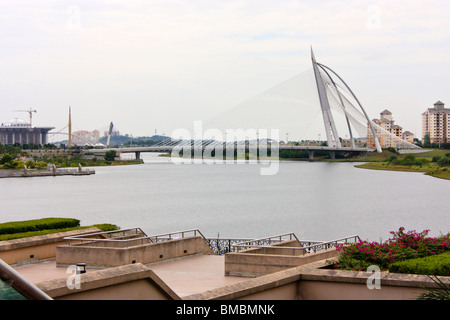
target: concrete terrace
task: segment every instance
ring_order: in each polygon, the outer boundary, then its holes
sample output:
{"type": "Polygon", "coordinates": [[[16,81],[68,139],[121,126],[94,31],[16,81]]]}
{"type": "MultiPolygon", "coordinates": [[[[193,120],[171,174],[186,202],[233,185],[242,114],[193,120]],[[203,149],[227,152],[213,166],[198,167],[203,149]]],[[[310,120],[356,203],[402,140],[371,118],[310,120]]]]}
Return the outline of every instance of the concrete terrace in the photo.
{"type": "MultiPolygon", "coordinates": [[[[425,275],[391,274],[387,272],[376,274],[379,287],[375,289],[369,285],[375,275],[371,272],[341,271],[326,268],[326,260],[337,257],[336,245],[342,241],[357,240],[356,236],[325,242],[299,241],[294,234],[289,234],[242,242],[234,246],[234,250],[223,255],[217,255],[211,245],[197,229],[147,237],[139,228],[107,232],[94,228],[50,235],[0,242],[0,276],[2,281],[11,281],[13,288],[21,293],[29,291],[28,299],[82,300],[303,300],[413,300],[427,288],[437,288],[436,284],[425,275]],[[74,274],[73,266],[79,263],[85,263],[87,272],[74,274]],[[68,280],[76,278],[78,287],[71,287],[68,280]]],[[[450,277],[439,277],[446,285],[450,285],[450,277]]]]}
{"type": "MultiPolygon", "coordinates": [[[[249,279],[241,277],[233,277],[225,276],[224,267],[224,256],[214,255],[194,255],[168,261],[145,265],[151,270],[175,292],[181,298],[194,294],[200,294],[206,291],[245,281],[249,279]]],[[[15,270],[34,284],[38,284],[46,281],[58,279],[67,279],[71,274],[65,266],[58,267],[55,259],[47,260],[13,267],[15,270]]],[[[104,268],[88,268],[86,274],[94,272],[104,268]]]]}

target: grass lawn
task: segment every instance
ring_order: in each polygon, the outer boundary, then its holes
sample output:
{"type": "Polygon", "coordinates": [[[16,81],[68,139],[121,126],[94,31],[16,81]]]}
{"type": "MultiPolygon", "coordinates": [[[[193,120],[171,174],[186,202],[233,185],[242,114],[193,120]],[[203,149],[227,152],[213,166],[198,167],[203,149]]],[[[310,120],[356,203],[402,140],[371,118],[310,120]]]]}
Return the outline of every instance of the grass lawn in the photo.
{"type": "Polygon", "coordinates": [[[428,152],[413,154],[414,158],[428,160],[422,165],[401,165],[392,163],[387,160],[394,156],[400,159],[406,158],[407,154],[397,154],[384,149],[382,153],[373,152],[362,160],[367,163],[355,166],[359,168],[379,170],[399,171],[410,172],[421,172],[434,177],[450,180],[450,167],[440,167],[436,162],[432,162],[433,158],[437,156],[442,157],[446,157],[446,155],[450,153],[450,150],[443,150],[435,149],[428,152]]]}

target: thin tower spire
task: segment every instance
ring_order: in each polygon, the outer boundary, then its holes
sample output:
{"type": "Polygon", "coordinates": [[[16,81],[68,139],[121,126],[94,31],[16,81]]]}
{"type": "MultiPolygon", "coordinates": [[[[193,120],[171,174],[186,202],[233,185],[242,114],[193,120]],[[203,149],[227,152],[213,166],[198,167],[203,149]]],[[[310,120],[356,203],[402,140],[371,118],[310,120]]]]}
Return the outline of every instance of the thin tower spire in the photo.
{"type": "Polygon", "coordinates": [[[68,133],[69,137],[68,140],[69,148],[71,148],[71,108],[69,104],[69,112],[68,129],[68,133]]]}

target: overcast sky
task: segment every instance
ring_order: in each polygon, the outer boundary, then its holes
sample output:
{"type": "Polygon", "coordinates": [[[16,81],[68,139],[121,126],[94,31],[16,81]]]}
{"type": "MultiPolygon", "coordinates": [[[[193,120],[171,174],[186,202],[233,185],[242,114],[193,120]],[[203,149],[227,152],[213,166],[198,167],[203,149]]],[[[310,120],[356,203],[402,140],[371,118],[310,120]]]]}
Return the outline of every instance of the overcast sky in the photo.
{"type": "Polygon", "coordinates": [[[313,46],[317,60],[338,72],[353,89],[371,118],[377,118],[384,109],[390,109],[397,124],[421,137],[421,113],[440,99],[450,107],[450,2],[443,0],[382,0],[376,1],[354,0],[336,1],[318,0],[221,0],[65,1],[0,1],[0,121],[5,122],[17,116],[27,121],[29,115],[12,110],[34,108],[33,126],[53,126],[58,130],[67,125],[68,106],[72,106],[72,122],[75,130],[105,129],[112,120],[122,133],[136,136],[153,135],[156,130],[169,136],[173,130],[191,125],[193,121],[207,119],[311,67],[310,46],[313,46]]]}

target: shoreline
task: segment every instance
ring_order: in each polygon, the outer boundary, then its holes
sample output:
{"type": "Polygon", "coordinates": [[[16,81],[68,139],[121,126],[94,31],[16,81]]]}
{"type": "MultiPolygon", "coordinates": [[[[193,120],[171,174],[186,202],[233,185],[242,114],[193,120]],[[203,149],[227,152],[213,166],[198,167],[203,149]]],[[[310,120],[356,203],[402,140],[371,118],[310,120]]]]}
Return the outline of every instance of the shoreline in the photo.
{"type": "Polygon", "coordinates": [[[379,162],[368,162],[360,165],[355,165],[356,168],[374,170],[391,171],[404,172],[423,173],[424,175],[428,175],[432,177],[446,180],[450,180],[450,171],[428,168],[414,168],[406,166],[389,166],[383,163],[379,162]]]}
{"type": "Polygon", "coordinates": [[[128,165],[142,164],[145,162],[142,160],[121,160],[119,161],[113,161],[109,164],[103,163],[96,166],[89,166],[85,168],[80,167],[69,167],[55,168],[54,170],[50,170],[46,168],[40,169],[6,169],[0,168],[0,178],[20,178],[37,177],[60,176],[65,176],[69,175],[76,176],[83,176],[95,174],[93,167],[117,166],[128,165]]]}

